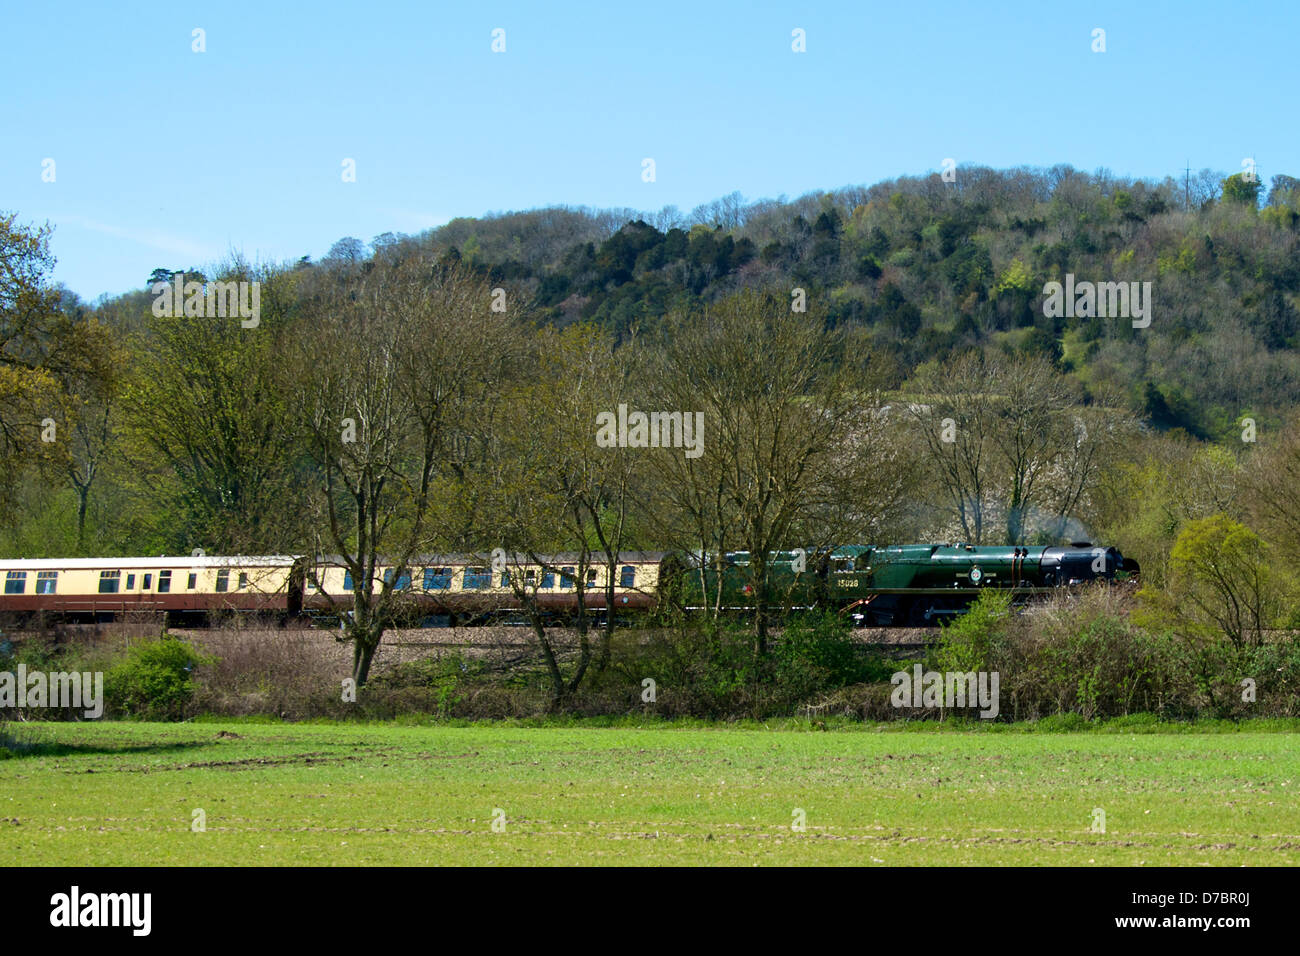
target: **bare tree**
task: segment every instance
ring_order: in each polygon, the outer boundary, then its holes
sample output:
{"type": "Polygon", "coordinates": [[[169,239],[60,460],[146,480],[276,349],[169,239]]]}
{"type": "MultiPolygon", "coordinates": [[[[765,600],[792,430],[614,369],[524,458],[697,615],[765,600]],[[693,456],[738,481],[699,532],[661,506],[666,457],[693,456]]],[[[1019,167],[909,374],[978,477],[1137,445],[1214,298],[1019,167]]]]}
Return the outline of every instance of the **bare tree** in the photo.
{"type": "Polygon", "coordinates": [[[638,449],[610,447],[599,441],[597,424],[600,414],[610,412],[629,399],[627,349],[615,350],[612,336],[588,326],[571,326],[563,331],[541,330],[532,343],[534,367],[527,379],[515,382],[501,397],[507,412],[500,421],[490,472],[495,493],[495,525],[502,550],[510,556],[507,581],[527,614],[551,679],[553,706],[559,706],[580,687],[591,666],[600,674],[609,664],[612,633],[616,618],[615,591],[620,558],[626,546],[638,471],[644,460],[638,449]],[[540,568],[544,573],[572,575],[578,656],[566,675],[548,624],[554,619],[539,602],[539,581],[526,575],[540,568]],[[587,598],[599,568],[604,570],[602,626],[598,648],[592,648],[593,615],[587,598]],[[547,556],[553,549],[569,552],[566,560],[547,556]]]}
{"type": "Polygon", "coordinates": [[[85,554],[85,526],[90,495],[112,443],[114,428],[115,396],[111,387],[94,387],[86,397],[78,396],[81,408],[73,424],[73,436],[68,448],[66,472],[77,496],[77,549],[79,554],[85,554]]]}
{"type": "Polygon", "coordinates": [[[1283,430],[1257,435],[1257,449],[1243,468],[1241,484],[1244,492],[1245,506],[1253,524],[1276,549],[1294,566],[1300,559],[1300,420],[1296,420],[1283,430]]]}
{"type": "Polygon", "coordinates": [[[1088,491],[1110,455],[1131,431],[1132,421],[1109,406],[1082,407],[1066,380],[1043,357],[967,354],[947,366],[926,368],[914,379],[915,401],[909,407],[944,502],[966,540],[978,546],[996,538],[1009,545],[1024,544],[1032,536],[1060,537],[1086,504],[1088,491]]]}
{"type": "Polygon", "coordinates": [[[834,537],[826,521],[838,513],[827,505],[839,489],[854,482],[857,468],[868,459],[860,453],[861,431],[875,404],[864,386],[863,355],[847,349],[844,336],[827,330],[818,312],[794,312],[787,296],[746,291],[715,304],[701,316],[684,319],[648,380],[650,400],[659,408],[700,418],[704,424],[698,457],[680,448],[660,448],[653,459],[656,478],[673,507],[661,533],[720,562],[722,552],[730,547],[750,552],[747,573],[755,604],[754,637],[756,655],[766,654],[769,609],[773,598],[769,584],[770,554],[814,533],[834,537]]]}
{"type": "Polygon", "coordinates": [[[698,206],[691,211],[689,222],[720,228],[728,232],[744,226],[746,209],[744,197],[738,190],[725,196],[698,206]]]}
{"type": "Polygon", "coordinates": [[[303,337],[299,363],[292,371],[290,386],[319,482],[310,495],[310,516],[320,536],[352,576],[350,611],[343,616],[344,633],[353,646],[353,677],[363,685],[385,630],[395,621],[406,598],[402,586],[419,554],[437,550],[455,530],[473,523],[474,495],[466,491],[468,462],[482,442],[508,353],[500,348],[502,316],[491,311],[494,296],[489,284],[461,265],[436,267],[415,259],[363,268],[338,276],[327,276],[306,307],[309,333],[303,337]]]}
{"type": "Polygon", "coordinates": [[[986,397],[986,386],[981,364],[973,358],[959,359],[951,371],[932,367],[922,370],[912,385],[919,391],[908,410],[915,420],[918,432],[946,504],[958,522],[963,538],[976,546],[985,542],[987,481],[994,419],[986,397]]]}

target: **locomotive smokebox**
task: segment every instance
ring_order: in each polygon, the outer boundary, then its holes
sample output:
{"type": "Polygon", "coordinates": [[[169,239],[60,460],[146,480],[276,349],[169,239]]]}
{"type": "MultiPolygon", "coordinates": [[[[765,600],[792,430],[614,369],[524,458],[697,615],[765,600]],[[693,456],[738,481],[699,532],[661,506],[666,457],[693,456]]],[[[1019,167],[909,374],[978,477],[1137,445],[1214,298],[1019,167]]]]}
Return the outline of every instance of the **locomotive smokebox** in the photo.
{"type": "Polygon", "coordinates": [[[1044,585],[1074,585],[1098,579],[1111,580],[1120,568],[1123,559],[1115,548],[1105,548],[1094,546],[1086,542],[1076,542],[1069,546],[1051,547],[1044,549],[1040,564],[1044,585]]]}

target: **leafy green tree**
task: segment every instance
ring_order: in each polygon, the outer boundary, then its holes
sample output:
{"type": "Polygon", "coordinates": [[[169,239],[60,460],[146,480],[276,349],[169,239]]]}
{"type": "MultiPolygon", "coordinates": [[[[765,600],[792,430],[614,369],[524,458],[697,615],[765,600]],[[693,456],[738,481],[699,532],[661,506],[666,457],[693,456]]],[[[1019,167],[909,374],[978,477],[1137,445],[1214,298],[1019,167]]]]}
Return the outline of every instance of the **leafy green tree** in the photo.
{"type": "Polygon", "coordinates": [[[1259,196],[1262,186],[1257,177],[1253,181],[1247,180],[1244,173],[1238,173],[1230,176],[1223,180],[1222,187],[1222,196],[1225,201],[1242,204],[1255,209],[1258,205],[1259,196]]]}
{"type": "Polygon", "coordinates": [[[179,500],[167,503],[168,514],[180,513],[171,533],[173,549],[187,551],[200,546],[210,553],[266,553],[286,548],[296,537],[291,519],[301,511],[293,502],[299,442],[280,377],[285,355],[296,351],[305,333],[291,326],[289,312],[292,287],[301,273],[253,272],[237,262],[223,273],[222,280],[261,281],[261,316],[257,327],[244,327],[239,317],[148,315],[147,329],[132,342],[139,356],[126,383],[122,402],[128,432],[126,453],[137,463],[142,480],[174,487],[179,500]]]}
{"type": "Polygon", "coordinates": [[[1274,176],[1267,199],[1267,204],[1271,207],[1289,206],[1294,209],[1300,206],[1300,179],[1287,175],[1279,174],[1274,176]]]}
{"type": "Polygon", "coordinates": [[[1188,522],[1172,548],[1167,586],[1162,592],[1147,587],[1139,594],[1147,603],[1154,622],[1175,628],[1181,635],[1194,641],[1227,639],[1237,650],[1261,645],[1267,631],[1280,625],[1284,606],[1283,587],[1268,549],[1258,535],[1241,523],[1221,513],[1188,522]]]}
{"type": "Polygon", "coordinates": [[[48,247],[52,228],[23,226],[13,213],[0,213],[0,502],[8,503],[19,479],[33,464],[57,468],[66,453],[66,445],[78,400],[67,391],[72,382],[93,390],[108,376],[107,340],[100,325],[88,320],[74,297],[49,282],[55,260],[48,247]]]}
{"type": "Polygon", "coordinates": [[[1140,444],[1099,474],[1089,490],[1097,506],[1095,516],[1098,539],[1117,543],[1126,556],[1131,555],[1141,561],[1143,584],[1161,589],[1167,580],[1170,555],[1179,534],[1188,522],[1221,513],[1236,514],[1242,510],[1239,467],[1232,453],[1223,447],[1195,442],[1184,433],[1148,434],[1140,444]]]}

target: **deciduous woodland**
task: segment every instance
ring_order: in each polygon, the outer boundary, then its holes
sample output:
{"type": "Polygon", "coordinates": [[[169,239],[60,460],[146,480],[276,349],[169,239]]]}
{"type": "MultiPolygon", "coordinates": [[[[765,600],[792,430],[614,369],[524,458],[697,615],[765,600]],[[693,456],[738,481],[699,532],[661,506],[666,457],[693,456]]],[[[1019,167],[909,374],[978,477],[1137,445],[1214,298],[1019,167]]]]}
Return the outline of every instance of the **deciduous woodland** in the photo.
{"type": "MultiPolygon", "coordinates": [[[[346,626],[360,683],[402,597],[373,572],[437,553],[579,553],[596,565],[627,549],[746,550],[760,579],[766,553],[797,546],[924,541],[1019,545],[1098,540],[1142,561],[1142,591],[1134,598],[1097,598],[1074,630],[1063,617],[1011,640],[996,607],[953,629],[946,652],[965,667],[1050,667],[1030,646],[1048,633],[1065,648],[1113,648],[1065,696],[1121,712],[1133,702],[1099,703],[1099,673],[1119,661],[1154,660],[1193,708],[1224,704],[1246,678],[1294,700],[1300,668],[1293,632],[1300,623],[1295,567],[1300,557],[1300,180],[1276,175],[1270,186],[1206,172],[1185,181],[1136,181],[1058,167],[1049,170],[961,168],[954,183],[933,175],[754,204],[734,195],[687,213],[556,208],[454,221],[422,235],[340,240],[321,262],[166,264],[128,294],[88,304],[57,284],[48,228],[0,215],[0,554],[33,557],[179,553],[334,554],[358,584],[346,626]],[[257,283],[257,321],[155,308],[155,285],[172,290],[183,282],[257,283]],[[624,408],[692,422],[692,443],[609,441],[624,408]],[[1141,316],[1088,307],[1045,307],[1068,287],[1141,290],[1141,316]]],[[[579,622],[576,652],[553,655],[546,627],[536,625],[552,702],[571,701],[613,669],[611,632],[579,622]]],[[[774,654],[763,613],[747,623],[747,652],[760,663],[774,654]]],[[[1161,697],[1154,683],[1131,693],[1161,697]]]]}

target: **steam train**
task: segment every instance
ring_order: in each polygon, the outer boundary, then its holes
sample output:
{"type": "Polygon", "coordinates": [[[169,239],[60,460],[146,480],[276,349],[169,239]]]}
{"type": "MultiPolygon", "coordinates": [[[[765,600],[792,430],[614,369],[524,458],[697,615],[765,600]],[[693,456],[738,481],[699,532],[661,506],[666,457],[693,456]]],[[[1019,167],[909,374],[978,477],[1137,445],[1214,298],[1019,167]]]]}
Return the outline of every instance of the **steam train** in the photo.
{"type": "MultiPolygon", "coordinates": [[[[760,603],[773,612],[821,607],[835,609],[861,626],[932,626],[963,612],[985,588],[1009,589],[1017,602],[1096,580],[1115,581],[1136,578],[1141,568],[1114,548],[1080,542],[1060,547],[980,547],[962,544],[913,544],[897,546],[845,546],[828,550],[804,549],[768,553],[761,575],[750,553],[623,552],[612,567],[600,559],[571,554],[524,557],[457,555],[423,557],[395,576],[393,568],[377,568],[375,585],[401,592],[399,605],[412,623],[456,625],[518,620],[529,603],[551,619],[572,618],[580,600],[597,617],[607,612],[608,594],[618,617],[629,617],[668,607],[689,612],[751,613],[760,603]]],[[[0,625],[22,626],[36,617],[97,622],[161,613],[174,623],[207,624],[230,614],[270,615],[281,619],[335,620],[348,612],[355,581],[341,560],[287,555],[79,559],[0,560],[0,625]]]]}
{"type": "MultiPolygon", "coordinates": [[[[813,558],[804,550],[770,554],[763,578],[768,581],[768,605],[796,607],[831,607],[849,616],[860,626],[932,626],[964,612],[984,588],[1010,588],[1014,600],[1023,601],[1096,580],[1136,580],[1141,568],[1134,559],[1125,559],[1117,549],[1078,542],[1059,547],[975,546],[964,544],[915,544],[883,547],[844,546],[813,558]]],[[[722,562],[693,562],[693,566],[679,567],[680,556],[666,557],[664,575],[669,587],[680,587],[686,607],[746,608],[755,605],[751,557],[746,551],[724,554],[722,562]]]]}

